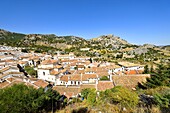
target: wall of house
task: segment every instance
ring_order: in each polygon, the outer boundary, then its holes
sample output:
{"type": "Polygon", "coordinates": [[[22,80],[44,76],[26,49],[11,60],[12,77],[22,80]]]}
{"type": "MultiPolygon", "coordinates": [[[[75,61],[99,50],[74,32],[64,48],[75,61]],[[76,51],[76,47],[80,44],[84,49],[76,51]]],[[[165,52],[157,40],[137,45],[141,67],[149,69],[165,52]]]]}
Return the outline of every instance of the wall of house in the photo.
{"type": "Polygon", "coordinates": [[[53,82],[55,83],[56,79],[56,76],[54,75],[48,75],[48,77],[47,75],[45,79],[48,81],[53,82]]]}
{"type": "Polygon", "coordinates": [[[83,84],[88,84],[89,82],[87,79],[86,81],[82,81],[83,84]]]}
{"type": "Polygon", "coordinates": [[[133,66],[135,67],[128,67],[124,69],[131,70],[136,70],[140,68],[137,66],[133,66]]]}
{"type": "Polygon", "coordinates": [[[60,78],[56,78],[55,85],[64,85],[62,84],[61,83],[60,78]]]}
{"type": "Polygon", "coordinates": [[[114,72],[123,71],[125,69],[123,68],[117,68],[112,71],[114,72]]]}
{"type": "Polygon", "coordinates": [[[84,70],[84,68],[78,68],[78,70],[84,70]]]}
{"type": "Polygon", "coordinates": [[[79,81],[70,81],[70,79],[67,83],[67,85],[80,85],[82,83],[79,81]]]}
{"type": "Polygon", "coordinates": [[[94,74],[96,72],[88,71],[86,72],[84,73],[86,74],[94,74]]]}
{"type": "Polygon", "coordinates": [[[89,83],[96,83],[96,79],[89,79],[89,83]]]}
{"type": "Polygon", "coordinates": [[[45,79],[49,76],[47,75],[51,75],[50,74],[49,70],[42,69],[38,69],[37,72],[39,80],[40,79],[47,80],[45,79]]]}

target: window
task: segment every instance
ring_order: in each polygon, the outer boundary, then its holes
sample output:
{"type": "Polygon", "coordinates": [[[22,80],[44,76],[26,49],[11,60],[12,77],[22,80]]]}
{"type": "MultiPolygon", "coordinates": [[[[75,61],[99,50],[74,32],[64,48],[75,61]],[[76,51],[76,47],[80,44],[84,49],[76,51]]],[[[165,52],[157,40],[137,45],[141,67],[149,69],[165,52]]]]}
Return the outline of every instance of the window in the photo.
{"type": "Polygon", "coordinates": [[[43,75],[45,75],[45,72],[43,72],[43,75]]]}

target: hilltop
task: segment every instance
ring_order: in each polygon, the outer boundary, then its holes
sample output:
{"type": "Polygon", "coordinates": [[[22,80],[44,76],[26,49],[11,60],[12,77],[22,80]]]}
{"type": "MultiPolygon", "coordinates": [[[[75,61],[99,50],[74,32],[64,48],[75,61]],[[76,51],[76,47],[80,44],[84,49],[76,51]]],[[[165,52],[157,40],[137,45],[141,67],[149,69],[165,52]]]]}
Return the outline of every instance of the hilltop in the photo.
{"type": "Polygon", "coordinates": [[[116,62],[119,60],[123,60],[141,63],[144,64],[147,62],[151,65],[156,64],[162,62],[168,63],[170,60],[169,61],[170,51],[169,46],[157,46],[150,44],[138,45],[132,44],[118,36],[112,35],[113,34],[106,35],[102,35],[98,37],[87,40],[81,37],[75,36],[58,36],[54,34],[25,34],[12,32],[1,29],[0,30],[0,41],[1,39],[0,45],[4,45],[16,47],[20,47],[24,48],[24,52],[32,51],[40,53],[45,52],[49,53],[50,54],[55,54],[59,52],[62,54],[67,54],[73,51],[76,56],[84,56],[93,57],[95,60],[100,61],[107,61],[116,62]]]}
{"type": "Polygon", "coordinates": [[[37,45],[43,45],[55,47],[59,47],[58,46],[54,46],[54,44],[58,44],[60,43],[64,44],[65,48],[69,47],[69,45],[76,46],[74,45],[79,45],[80,42],[81,44],[81,46],[83,46],[90,43],[101,43],[99,44],[103,46],[107,46],[111,45],[113,46],[128,45],[132,45],[125,40],[124,40],[119,37],[112,35],[103,35],[96,38],[90,39],[92,40],[87,40],[83,38],[75,36],[57,36],[54,34],[25,34],[12,32],[1,29],[0,30],[0,39],[2,40],[1,44],[14,45],[15,47],[15,43],[20,46],[37,45]]]}
{"type": "Polygon", "coordinates": [[[37,46],[35,45],[44,46],[55,47],[60,48],[64,47],[66,48],[70,46],[68,45],[76,45],[78,43],[82,43],[86,42],[86,40],[80,37],[72,36],[57,36],[54,34],[24,34],[11,32],[1,29],[0,28],[0,33],[1,45],[5,45],[16,46],[37,46]]]}

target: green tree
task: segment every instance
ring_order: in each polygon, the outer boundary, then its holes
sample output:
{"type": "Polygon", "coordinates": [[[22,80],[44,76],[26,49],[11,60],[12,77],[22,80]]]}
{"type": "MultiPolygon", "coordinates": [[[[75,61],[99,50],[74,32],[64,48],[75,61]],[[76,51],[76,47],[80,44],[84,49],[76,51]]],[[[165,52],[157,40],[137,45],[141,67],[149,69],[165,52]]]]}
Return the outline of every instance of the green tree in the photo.
{"type": "Polygon", "coordinates": [[[145,65],[144,70],[145,71],[142,73],[147,74],[149,73],[149,70],[148,65],[145,65]]]}
{"type": "Polygon", "coordinates": [[[150,73],[154,73],[153,64],[150,69],[150,73]]]}
{"type": "MultiPolygon", "coordinates": [[[[55,103],[59,98],[60,97],[59,93],[50,89],[45,92],[43,88],[37,89],[39,90],[32,88],[34,87],[29,87],[22,84],[16,84],[12,86],[7,88],[3,89],[0,90],[0,113],[17,113],[22,112],[20,113],[43,112],[48,112],[52,110],[52,105],[55,105],[55,103]]],[[[56,106],[53,107],[56,108],[56,106]]]]}
{"type": "Polygon", "coordinates": [[[143,85],[147,88],[155,88],[161,86],[166,86],[170,87],[170,66],[167,67],[160,64],[158,67],[159,68],[155,70],[158,70],[153,74],[152,74],[150,78],[147,78],[147,82],[143,85]]]}
{"type": "Polygon", "coordinates": [[[81,94],[84,99],[87,99],[88,94],[92,91],[91,90],[90,88],[84,88],[86,89],[82,89],[81,94]]]}
{"type": "Polygon", "coordinates": [[[99,79],[102,80],[108,80],[110,79],[106,76],[103,76],[99,79]]]}
{"type": "Polygon", "coordinates": [[[150,95],[151,95],[155,98],[154,99],[155,102],[153,102],[161,108],[161,109],[168,110],[170,111],[170,106],[169,108],[170,104],[170,87],[160,86],[159,87],[146,90],[145,89],[145,94],[150,95]]]}
{"type": "Polygon", "coordinates": [[[95,89],[91,89],[91,90],[88,95],[87,97],[87,101],[89,105],[93,105],[92,106],[96,104],[96,93],[95,89]]]}
{"type": "Polygon", "coordinates": [[[123,107],[129,108],[134,107],[138,104],[139,100],[138,95],[136,93],[129,90],[123,87],[118,86],[116,87],[115,87],[111,89],[109,89],[102,93],[104,94],[101,94],[102,98],[101,96],[102,102],[104,102],[108,103],[108,102],[112,104],[119,104],[123,107]]]}
{"type": "Polygon", "coordinates": [[[25,66],[25,68],[24,68],[27,73],[33,77],[37,77],[37,71],[33,69],[35,68],[29,66],[25,66]]]}

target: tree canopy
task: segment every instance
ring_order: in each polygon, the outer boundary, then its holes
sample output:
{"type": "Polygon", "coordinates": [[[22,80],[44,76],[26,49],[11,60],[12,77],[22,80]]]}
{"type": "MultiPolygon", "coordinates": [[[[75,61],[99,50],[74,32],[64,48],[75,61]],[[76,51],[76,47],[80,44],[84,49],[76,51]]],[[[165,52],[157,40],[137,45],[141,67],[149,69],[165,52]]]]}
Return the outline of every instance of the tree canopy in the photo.
{"type": "Polygon", "coordinates": [[[152,74],[150,78],[147,78],[147,82],[143,85],[147,88],[155,88],[161,86],[166,86],[170,87],[170,65],[168,66],[164,66],[160,64],[160,66],[159,64],[157,70],[156,68],[157,71],[152,74]]]}
{"type": "Polygon", "coordinates": [[[49,89],[45,92],[43,88],[37,89],[32,88],[34,87],[29,87],[25,85],[21,84],[16,84],[14,85],[0,90],[0,113],[20,113],[18,112],[25,113],[30,113],[35,112],[33,113],[40,112],[48,112],[52,110],[52,109],[56,109],[57,105],[55,103],[59,100],[60,96],[58,92],[54,91],[51,89],[49,89]]]}

